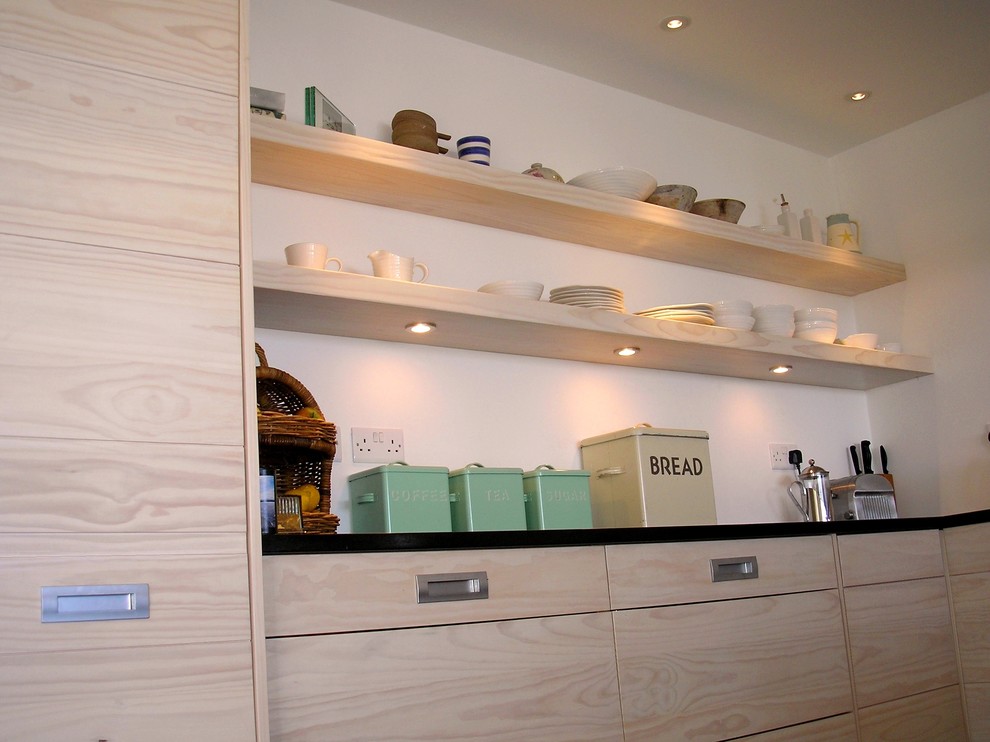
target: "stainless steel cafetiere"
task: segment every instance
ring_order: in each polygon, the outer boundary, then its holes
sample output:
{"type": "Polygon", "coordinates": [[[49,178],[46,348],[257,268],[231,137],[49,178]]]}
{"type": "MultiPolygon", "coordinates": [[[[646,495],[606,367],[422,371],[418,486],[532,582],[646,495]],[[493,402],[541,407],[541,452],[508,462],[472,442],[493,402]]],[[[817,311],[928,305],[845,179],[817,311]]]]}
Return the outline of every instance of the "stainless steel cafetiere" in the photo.
{"type": "Polygon", "coordinates": [[[799,472],[798,480],[791,483],[788,488],[788,495],[804,516],[804,521],[823,522],[832,520],[831,509],[831,489],[828,471],[815,465],[815,460],[811,459],[807,468],[799,472]],[[796,485],[800,490],[800,499],[796,497],[793,489],[796,485]]]}

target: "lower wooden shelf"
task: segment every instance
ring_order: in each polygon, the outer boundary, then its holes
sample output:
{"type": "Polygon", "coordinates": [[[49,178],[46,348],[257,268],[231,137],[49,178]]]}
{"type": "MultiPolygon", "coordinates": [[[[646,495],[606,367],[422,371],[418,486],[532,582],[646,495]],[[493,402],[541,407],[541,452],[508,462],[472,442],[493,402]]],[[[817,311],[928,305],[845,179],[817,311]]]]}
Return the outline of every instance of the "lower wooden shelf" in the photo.
{"type": "Polygon", "coordinates": [[[674,321],[660,320],[595,309],[531,301],[466,290],[383,279],[364,275],[307,269],[274,263],[256,262],[254,268],[256,326],[263,328],[587,362],[858,390],[866,390],[931,374],[933,370],[931,359],[674,321]],[[412,322],[430,322],[437,326],[433,332],[416,336],[404,328],[412,322]],[[618,357],[614,350],[635,345],[641,352],[629,357],[618,357]],[[793,367],[789,374],[772,374],[769,369],[780,364],[793,367]]]}

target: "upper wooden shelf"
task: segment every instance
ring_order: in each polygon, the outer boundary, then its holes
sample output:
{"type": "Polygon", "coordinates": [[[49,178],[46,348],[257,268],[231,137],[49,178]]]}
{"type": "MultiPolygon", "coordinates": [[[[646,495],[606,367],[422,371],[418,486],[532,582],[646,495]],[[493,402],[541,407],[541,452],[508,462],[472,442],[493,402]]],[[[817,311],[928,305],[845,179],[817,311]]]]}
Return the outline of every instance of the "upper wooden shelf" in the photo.
{"type": "Polygon", "coordinates": [[[904,266],[838,249],[758,232],[753,229],[645,203],[397,146],[391,144],[266,117],[252,116],[252,181],[258,183],[431,215],[625,253],[850,296],[906,280],[904,266]]]}
{"type": "Polygon", "coordinates": [[[255,325],[263,328],[591,362],[859,390],[864,390],[932,374],[932,362],[927,358],[841,346],[681,322],[647,318],[601,310],[526,300],[472,291],[377,278],[365,275],[306,269],[275,263],[254,263],[255,325]],[[404,329],[407,324],[419,321],[433,322],[438,328],[427,335],[413,335],[404,329]],[[623,358],[614,355],[614,349],[630,345],[641,348],[639,355],[623,358]],[[769,367],[782,364],[794,367],[785,375],[770,374],[769,367]]]}

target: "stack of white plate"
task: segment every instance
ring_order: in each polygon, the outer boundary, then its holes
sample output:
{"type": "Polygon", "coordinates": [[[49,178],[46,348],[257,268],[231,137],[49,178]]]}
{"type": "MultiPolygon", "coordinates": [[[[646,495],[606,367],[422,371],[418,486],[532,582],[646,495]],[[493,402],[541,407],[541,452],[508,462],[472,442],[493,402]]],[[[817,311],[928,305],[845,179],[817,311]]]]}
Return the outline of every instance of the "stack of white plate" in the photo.
{"type": "Polygon", "coordinates": [[[714,303],[713,309],[715,324],[721,327],[744,330],[752,330],[756,320],[752,315],[753,307],[751,302],[743,300],[723,300],[714,303]]]}
{"type": "Polygon", "coordinates": [[[535,300],[539,300],[543,294],[544,286],[542,283],[527,281],[507,280],[503,280],[486,284],[478,289],[479,292],[510,296],[526,299],[535,300]]]}
{"type": "Polygon", "coordinates": [[[755,318],[754,331],[761,333],[791,337],[795,331],[794,309],[792,305],[777,304],[779,305],[765,305],[754,308],[753,314],[755,318]]]}
{"type": "Polygon", "coordinates": [[[592,308],[598,308],[618,312],[624,312],[624,296],[622,291],[618,289],[604,286],[584,286],[577,285],[555,288],[550,291],[550,302],[592,308]]]}
{"type": "Polygon", "coordinates": [[[706,325],[714,325],[715,321],[712,304],[701,304],[687,304],[662,306],[636,312],[636,315],[657,319],[662,319],[687,322],[706,325]]]}
{"type": "Polygon", "coordinates": [[[837,336],[837,311],[831,308],[815,307],[816,308],[799,309],[794,312],[795,326],[794,336],[803,339],[827,343],[833,343],[837,336]]]}

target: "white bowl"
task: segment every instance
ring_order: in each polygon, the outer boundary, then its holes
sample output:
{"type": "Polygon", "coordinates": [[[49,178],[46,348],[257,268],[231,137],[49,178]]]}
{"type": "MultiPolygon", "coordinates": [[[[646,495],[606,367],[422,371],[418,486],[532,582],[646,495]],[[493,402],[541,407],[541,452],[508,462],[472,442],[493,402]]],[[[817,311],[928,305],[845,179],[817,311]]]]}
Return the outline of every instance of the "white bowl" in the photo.
{"type": "Polygon", "coordinates": [[[788,337],[793,337],[795,330],[795,325],[792,323],[788,324],[772,323],[761,323],[757,320],[754,326],[753,331],[760,333],[788,337]]]}
{"type": "Polygon", "coordinates": [[[875,349],[878,341],[878,334],[874,333],[858,333],[848,336],[843,339],[843,344],[848,346],[865,349],[875,349]]]}
{"type": "Polygon", "coordinates": [[[593,171],[577,176],[566,182],[571,185],[642,201],[652,194],[658,185],[655,178],[647,172],[635,168],[619,167],[613,167],[593,171]]]}
{"type": "Polygon", "coordinates": [[[826,320],[837,321],[838,312],[834,309],[821,307],[794,310],[794,317],[796,321],[821,320],[826,320]]]}
{"type": "Polygon", "coordinates": [[[794,337],[802,339],[831,344],[835,341],[837,334],[837,330],[834,326],[830,328],[822,327],[820,328],[797,328],[794,333],[794,337]]]}
{"type": "Polygon", "coordinates": [[[749,331],[753,329],[756,319],[750,315],[722,315],[716,314],[714,318],[716,326],[732,329],[737,329],[749,331]]]}
{"type": "Polygon", "coordinates": [[[837,328],[837,323],[830,320],[811,320],[807,321],[795,322],[797,328],[802,329],[837,328]]]}

